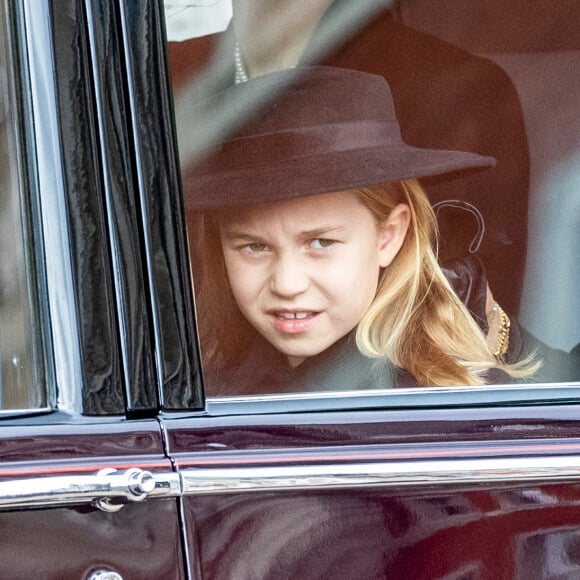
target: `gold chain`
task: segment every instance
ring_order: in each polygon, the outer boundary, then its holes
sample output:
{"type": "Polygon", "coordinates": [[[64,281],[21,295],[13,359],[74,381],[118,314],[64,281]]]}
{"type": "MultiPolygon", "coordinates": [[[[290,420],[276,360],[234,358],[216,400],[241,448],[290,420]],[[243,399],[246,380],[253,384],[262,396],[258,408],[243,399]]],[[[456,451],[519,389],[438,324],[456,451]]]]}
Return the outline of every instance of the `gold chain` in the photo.
{"type": "Polygon", "coordinates": [[[495,301],[492,310],[499,318],[499,327],[496,348],[493,353],[498,361],[503,362],[504,358],[509,346],[509,342],[511,321],[505,311],[495,301]]]}

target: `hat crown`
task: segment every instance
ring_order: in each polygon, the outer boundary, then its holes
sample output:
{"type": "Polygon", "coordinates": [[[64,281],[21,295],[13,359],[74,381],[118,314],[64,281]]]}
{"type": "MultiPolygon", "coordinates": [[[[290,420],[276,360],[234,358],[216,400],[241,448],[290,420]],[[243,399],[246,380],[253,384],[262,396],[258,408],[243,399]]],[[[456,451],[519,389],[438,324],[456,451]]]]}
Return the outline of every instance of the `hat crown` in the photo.
{"type": "Polygon", "coordinates": [[[269,94],[277,95],[275,101],[261,114],[249,120],[235,136],[239,137],[291,130],[298,128],[329,125],[362,121],[384,121],[397,122],[390,89],[384,78],[370,73],[327,67],[311,67],[304,76],[296,77],[300,70],[277,72],[256,78],[238,87],[253,98],[269,94]]]}
{"type": "Polygon", "coordinates": [[[325,67],[281,71],[258,77],[228,90],[211,103],[219,107],[235,105],[239,130],[186,172],[183,180],[188,209],[213,209],[273,202],[332,192],[343,191],[389,182],[493,165],[495,160],[471,153],[417,148],[405,144],[402,139],[389,86],[383,77],[359,71],[325,67]],[[256,115],[255,108],[263,104],[256,115]]]}

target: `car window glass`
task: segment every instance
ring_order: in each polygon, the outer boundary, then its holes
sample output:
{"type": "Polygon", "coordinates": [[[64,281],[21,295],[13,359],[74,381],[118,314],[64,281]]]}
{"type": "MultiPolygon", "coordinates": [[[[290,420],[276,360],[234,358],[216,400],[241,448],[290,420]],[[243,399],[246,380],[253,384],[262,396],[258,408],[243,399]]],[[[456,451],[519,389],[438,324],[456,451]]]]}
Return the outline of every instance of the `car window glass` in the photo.
{"type": "Polygon", "coordinates": [[[242,0],[192,3],[165,1],[169,63],[207,396],[379,390],[400,387],[549,383],[568,384],[580,380],[580,306],[576,298],[580,268],[572,250],[580,241],[580,198],[577,64],[580,50],[573,23],[580,23],[580,10],[575,3],[537,2],[521,23],[522,2],[508,8],[502,2],[378,2],[242,0]]]}
{"type": "Polygon", "coordinates": [[[0,13],[0,412],[6,410],[39,408],[46,406],[46,393],[36,382],[37,369],[35,355],[32,343],[31,302],[33,297],[28,280],[26,245],[24,230],[23,191],[19,180],[14,102],[12,98],[14,79],[7,34],[6,23],[3,18],[5,11],[2,2],[0,13]]]}

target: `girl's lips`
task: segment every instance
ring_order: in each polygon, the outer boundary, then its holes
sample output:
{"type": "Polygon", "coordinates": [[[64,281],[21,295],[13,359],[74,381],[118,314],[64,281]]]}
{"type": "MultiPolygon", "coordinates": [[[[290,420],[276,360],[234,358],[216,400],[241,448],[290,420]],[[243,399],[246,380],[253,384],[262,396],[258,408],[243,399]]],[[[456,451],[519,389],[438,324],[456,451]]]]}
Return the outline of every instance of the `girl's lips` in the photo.
{"type": "Polygon", "coordinates": [[[289,313],[285,312],[278,313],[274,312],[269,313],[275,328],[279,331],[285,334],[299,334],[307,332],[314,324],[320,312],[306,312],[306,316],[304,316],[304,310],[299,313],[295,313],[295,317],[291,318],[289,313]]]}

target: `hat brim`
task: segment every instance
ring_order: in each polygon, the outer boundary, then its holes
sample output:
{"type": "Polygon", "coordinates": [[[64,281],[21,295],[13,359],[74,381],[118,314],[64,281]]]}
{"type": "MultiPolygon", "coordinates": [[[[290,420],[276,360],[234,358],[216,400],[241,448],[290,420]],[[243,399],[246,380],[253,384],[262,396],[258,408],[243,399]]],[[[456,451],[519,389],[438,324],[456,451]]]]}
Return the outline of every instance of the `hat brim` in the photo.
{"type": "Polygon", "coordinates": [[[217,173],[204,174],[195,170],[184,175],[185,206],[188,211],[210,210],[272,203],[332,192],[345,191],[386,182],[440,175],[465,170],[474,170],[495,166],[495,159],[468,152],[422,149],[403,144],[392,148],[378,147],[332,152],[317,156],[297,157],[276,162],[217,173]]]}

